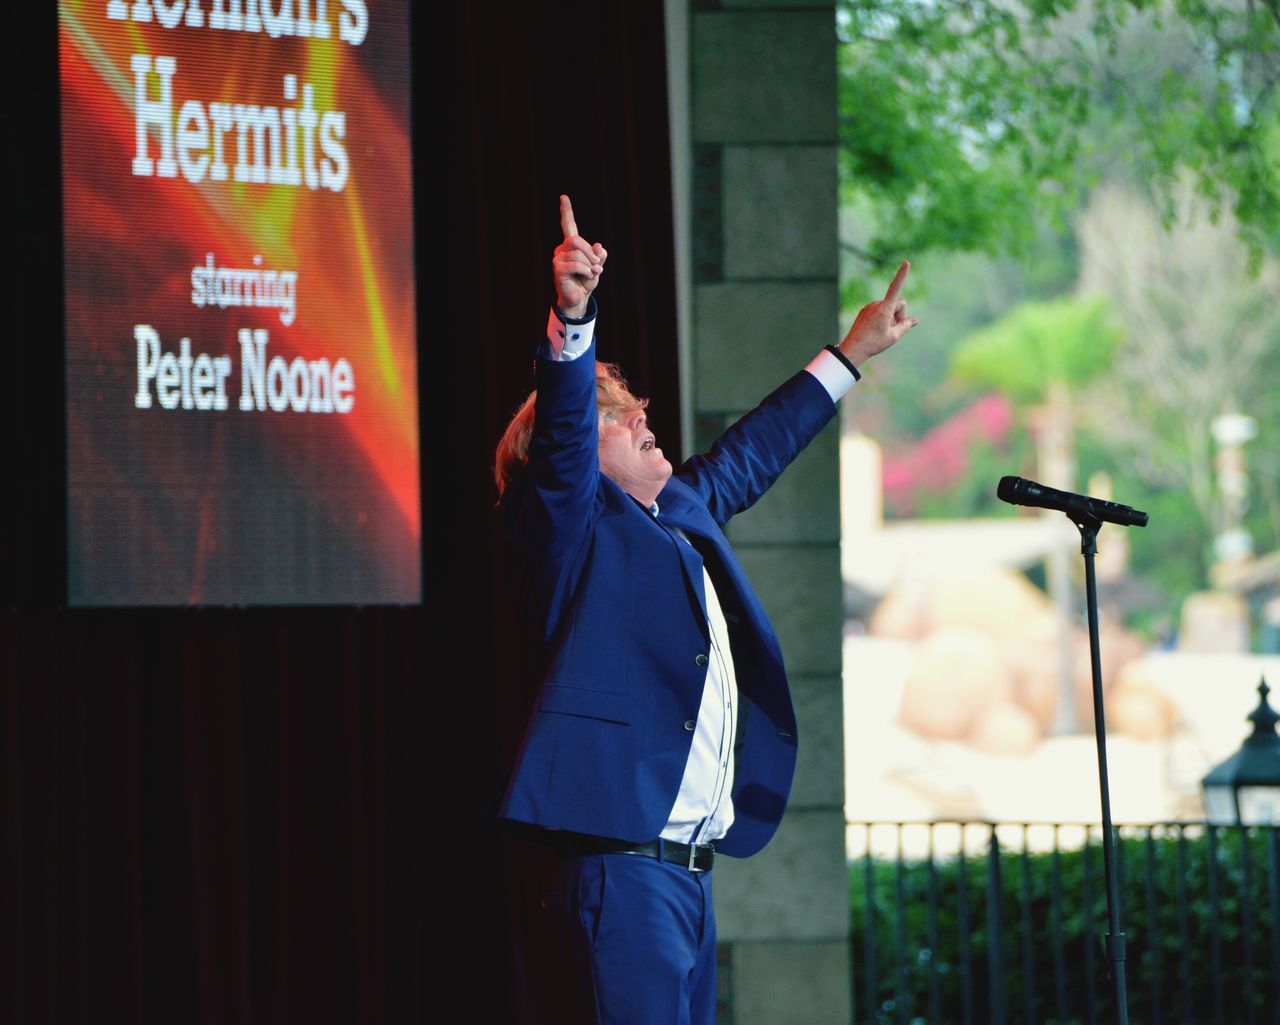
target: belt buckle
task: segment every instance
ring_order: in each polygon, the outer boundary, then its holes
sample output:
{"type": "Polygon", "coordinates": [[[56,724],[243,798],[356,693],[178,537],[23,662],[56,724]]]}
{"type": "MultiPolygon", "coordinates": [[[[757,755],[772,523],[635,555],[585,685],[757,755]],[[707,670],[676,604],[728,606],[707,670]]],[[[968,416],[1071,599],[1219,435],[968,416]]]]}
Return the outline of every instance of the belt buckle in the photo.
{"type": "Polygon", "coordinates": [[[702,845],[691,843],[689,846],[689,859],[687,869],[692,872],[704,872],[708,869],[698,867],[696,863],[698,853],[702,845]]]}

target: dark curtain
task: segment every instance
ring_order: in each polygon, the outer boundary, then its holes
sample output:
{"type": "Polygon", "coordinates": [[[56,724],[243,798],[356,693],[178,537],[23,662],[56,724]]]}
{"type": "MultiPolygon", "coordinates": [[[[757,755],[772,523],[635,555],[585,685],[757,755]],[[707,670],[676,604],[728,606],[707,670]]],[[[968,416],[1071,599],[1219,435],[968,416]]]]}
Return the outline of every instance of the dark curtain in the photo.
{"type": "Polygon", "coordinates": [[[623,363],[637,392],[652,395],[651,420],[669,453],[678,450],[678,396],[662,3],[516,3],[413,6],[413,98],[423,509],[423,605],[409,608],[71,610],[65,609],[65,487],[56,17],[53,3],[27,3],[8,10],[3,115],[7,250],[18,262],[2,275],[5,325],[0,423],[7,453],[0,528],[0,1022],[394,1022],[457,1014],[475,1022],[529,1020],[535,992],[554,979],[556,952],[537,948],[540,854],[523,852],[494,827],[493,813],[535,684],[519,596],[497,527],[491,453],[507,417],[532,386],[531,359],[551,300],[550,253],[559,240],[556,195],[571,194],[582,232],[611,250],[601,298],[601,354],[623,363]]]}

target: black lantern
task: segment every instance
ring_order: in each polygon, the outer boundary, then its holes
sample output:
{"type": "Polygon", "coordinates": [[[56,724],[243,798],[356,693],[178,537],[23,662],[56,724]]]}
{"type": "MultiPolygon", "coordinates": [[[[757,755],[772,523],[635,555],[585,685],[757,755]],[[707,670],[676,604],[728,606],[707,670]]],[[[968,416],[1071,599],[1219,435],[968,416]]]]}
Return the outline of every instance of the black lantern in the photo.
{"type": "Polygon", "coordinates": [[[1236,753],[1209,772],[1202,781],[1207,819],[1215,825],[1280,825],[1280,737],[1275,729],[1280,717],[1268,702],[1269,687],[1264,677],[1258,686],[1259,706],[1247,717],[1253,724],[1253,730],[1236,753]]]}

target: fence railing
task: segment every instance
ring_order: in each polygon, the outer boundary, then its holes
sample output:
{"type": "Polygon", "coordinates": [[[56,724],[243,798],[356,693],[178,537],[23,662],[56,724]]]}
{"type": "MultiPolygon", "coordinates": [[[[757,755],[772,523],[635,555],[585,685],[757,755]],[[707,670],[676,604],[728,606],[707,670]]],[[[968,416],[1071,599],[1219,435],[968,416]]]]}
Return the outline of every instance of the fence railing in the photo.
{"type": "MultiPolygon", "coordinates": [[[[1117,1020],[1103,940],[1107,929],[1100,826],[1062,823],[882,822],[850,824],[850,889],[857,1022],[942,1025],[1090,1025],[1117,1020]]],[[[1129,1019],[1150,1025],[1210,1023],[1214,1025],[1280,1025],[1280,839],[1275,828],[1216,827],[1197,822],[1117,827],[1116,861],[1124,910],[1129,1019]]]]}

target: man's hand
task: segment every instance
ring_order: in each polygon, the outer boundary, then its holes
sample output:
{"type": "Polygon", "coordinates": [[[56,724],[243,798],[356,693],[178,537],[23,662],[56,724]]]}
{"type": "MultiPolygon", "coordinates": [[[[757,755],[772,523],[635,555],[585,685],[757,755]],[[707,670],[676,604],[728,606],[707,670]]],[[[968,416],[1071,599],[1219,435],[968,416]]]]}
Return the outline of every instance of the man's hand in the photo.
{"type": "Polygon", "coordinates": [[[567,195],[560,195],[560,216],[563,240],[553,253],[553,265],[558,307],[562,315],[569,318],[579,318],[586,314],[589,297],[597,285],[608,253],[600,243],[590,244],[579,236],[570,200],[567,195]]]}
{"type": "Polygon", "coordinates": [[[909,263],[904,261],[897,272],[883,300],[866,305],[859,312],[848,333],[839,346],[842,353],[856,366],[893,345],[908,331],[920,322],[906,314],[906,301],[901,298],[902,288],[909,271],[909,263]]]}

